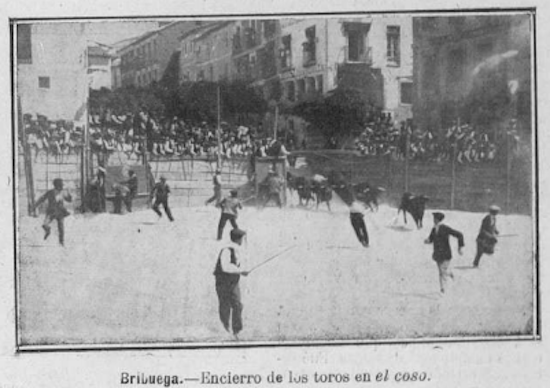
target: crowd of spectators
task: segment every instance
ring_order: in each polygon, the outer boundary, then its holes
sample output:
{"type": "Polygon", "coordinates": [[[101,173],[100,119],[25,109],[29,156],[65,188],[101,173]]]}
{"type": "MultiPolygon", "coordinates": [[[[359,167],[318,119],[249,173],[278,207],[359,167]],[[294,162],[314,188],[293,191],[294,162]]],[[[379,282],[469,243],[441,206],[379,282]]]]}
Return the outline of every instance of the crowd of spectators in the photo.
{"type": "MultiPolygon", "coordinates": [[[[191,123],[177,117],[158,119],[142,111],[134,115],[99,115],[93,114],[89,116],[89,139],[92,152],[110,153],[117,151],[126,153],[129,158],[140,158],[146,149],[152,157],[170,156],[215,157],[219,154],[226,158],[261,156],[285,156],[295,148],[292,135],[286,138],[287,142],[267,137],[258,126],[231,125],[222,121],[218,140],[217,126],[207,122],[191,123]]],[[[354,148],[364,155],[389,155],[398,160],[403,160],[407,154],[407,143],[409,159],[440,162],[450,160],[454,155],[458,163],[475,163],[495,160],[506,146],[501,141],[507,141],[503,135],[498,142],[487,131],[467,124],[461,125],[456,124],[438,132],[417,129],[409,122],[396,127],[390,115],[381,113],[374,118],[354,140],[354,148]]],[[[23,118],[28,143],[36,156],[41,152],[58,156],[76,153],[83,144],[83,128],[69,121],[52,121],[39,114],[35,119],[26,113],[23,118]]],[[[508,134],[514,148],[519,142],[518,131],[510,130],[508,134]]]]}
{"type": "MultiPolygon", "coordinates": [[[[162,155],[169,156],[214,157],[219,154],[227,158],[258,156],[276,156],[288,154],[287,149],[292,143],[284,144],[260,133],[259,128],[254,126],[232,125],[225,122],[221,123],[218,141],[217,126],[206,122],[191,123],[177,117],[158,119],[142,111],[137,114],[115,115],[89,115],[89,139],[92,152],[110,153],[117,151],[126,153],[129,158],[138,158],[147,150],[153,157],[162,155]]],[[[83,129],[67,121],[52,121],[43,116],[33,119],[31,115],[24,115],[24,124],[29,146],[35,150],[35,156],[42,152],[55,155],[62,155],[76,153],[83,143],[83,129]]]]}
{"type": "Polygon", "coordinates": [[[378,119],[369,123],[359,136],[354,139],[354,148],[364,155],[389,155],[398,160],[406,159],[408,143],[408,156],[410,160],[418,160],[439,162],[451,160],[454,156],[459,164],[469,163],[490,162],[503,155],[502,151],[507,146],[503,142],[510,141],[512,149],[516,149],[520,139],[517,131],[514,129],[507,131],[508,141],[505,136],[501,136],[499,141],[494,140],[494,133],[489,133],[481,128],[477,128],[468,124],[461,125],[455,124],[436,133],[430,130],[415,129],[410,123],[403,123],[399,126],[395,126],[388,115],[381,115],[378,119]]]}

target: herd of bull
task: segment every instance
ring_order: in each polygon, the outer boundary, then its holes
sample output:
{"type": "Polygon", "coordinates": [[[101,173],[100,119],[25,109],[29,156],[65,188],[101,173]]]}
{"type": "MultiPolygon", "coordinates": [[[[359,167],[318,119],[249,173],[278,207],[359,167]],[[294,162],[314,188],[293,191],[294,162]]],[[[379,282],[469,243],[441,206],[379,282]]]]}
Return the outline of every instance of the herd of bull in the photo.
{"type": "MultiPolygon", "coordinates": [[[[308,206],[310,201],[316,202],[316,209],[321,203],[326,203],[329,211],[331,210],[330,205],[333,195],[333,191],[340,196],[345,203],[349,205],[355,200],[362,202],[372,211],[377,211],[380,198],[385,191],[383,187],[377,187],[372,185],[368,182],[362,182],[354,184],[350,183],[340,174],[336,173],[332,174],[327,178],[320,175],[315,175],[311,177],[293,175],[293,174],[287,171],[287,186],[290,192],[298,195],[300,206],[308,206]]],[[[403,211],[404,222],[407,223],[407,212],[411,215],[418,229],[422,228],[423,224],[423,220],[426,204],[430,199],[424,195],[416,195],[406,191],[402,196],[398,209],[398,215],[403,211]]]]}

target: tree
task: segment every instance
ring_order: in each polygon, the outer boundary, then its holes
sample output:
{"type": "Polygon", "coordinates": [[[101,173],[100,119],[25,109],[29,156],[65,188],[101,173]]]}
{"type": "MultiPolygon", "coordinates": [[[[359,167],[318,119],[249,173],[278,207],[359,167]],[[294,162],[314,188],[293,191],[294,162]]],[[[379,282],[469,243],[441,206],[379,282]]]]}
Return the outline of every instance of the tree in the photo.
{"type": "Polygon", "coordinates": [[[298,116],[310,123],[314,129],[320,131],[327,142],[340,144],[347,138],[352,136],[364,127],[369,114],[374,108],[370,105],[365,103],[359,91],[355,89],[343,88],[337,88],[327,96],[300,103],[291,109],[291,114],[298,116]]]}

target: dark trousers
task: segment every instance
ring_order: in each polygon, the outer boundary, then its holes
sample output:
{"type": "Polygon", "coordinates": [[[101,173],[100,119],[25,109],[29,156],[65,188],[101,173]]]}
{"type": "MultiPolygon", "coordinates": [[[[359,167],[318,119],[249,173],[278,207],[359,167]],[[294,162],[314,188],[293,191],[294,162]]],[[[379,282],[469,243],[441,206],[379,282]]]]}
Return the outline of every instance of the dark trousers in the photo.
{"type": "Polygon", "coordinates": [[[46,233],[45,238],[46,239],[49,235],[51,231],[51,228],[50,223],[55,219],[57,222],[58,231],[59,239],[59,243],[64,246],[64,218],[57,218],[51,215],[46,215],[44,222],[42,226],[46,233]]]}
{"type": "Polygon", "coordinates": [[[474,268],[478,266],[482,255],[483,255],[484,251],[483,246],[479,243],[481,242],[477,242],[477,249],[475,258],[473,264],[474,268]]]}
{"type": "Polygon", "coordinates": [[[369,238],[366,226],[362,214],[358,213],[350,213],[350,217],[351,223],[359,241],[365,246],[369,246],[369,238]]]}
{"type": "Polygon", "coordinates": [[[123,197],[120,193],[116,193],[114,199],[113,198],[114,211],[112,211],[116,214],[122,214],[122,207],[123,197]]]}
{"type": "Polygon", "coordinates": [[[221,201],[221,188],[215,187],[213,196],[209,198],[206,202],[207,205],[214,201],[216,201],[216,205],[218,205],[221,201]]]}
{"type": "Polygon", "coordinates": [[[128,212],[132,212],[132,203],[135,196],[135,193],[131,193],[131,192],[124,197],[124,201],[126,208],[128,212]]]}
{"type": "Polygon", "coordinates": [[[230,222],[233,228],[234,229],[238,229],[238,226],[236,222],[236,216],[234,215],[228,214],[226,213],[222,213],[219,221],[218,228],[218,237],[217,235],[218,240],[221,240],[223,236],[223,231],[228,220],[230,222]]]}
{"type": "Polygon", "coordinates": [[[162,204],[164,208],[165,212],[171,222],[172,221],[174,220],[171,213],[170,209],[168,205],[168,199],[166,198],[162,199],[156,198],[152,208],[159,216],[163,216],[158,207],[162,204]]]}
{"type": "Polygon", "coordinates": [[[238,282],[228,282],[216,277],[216,290],[219,302],[219,316],[221,321],[228,332],[230,328],[229,323],[231,315],[231,327],[234,334],[238,334],[242,329],[243,326],[242,321],[242,312],[243,306],[241,302],[240,288],[238,282]]]}
{"type": "Polygon", "coordinates": [[[263,205],[265,207],[269,202],[269,201],[273,199],[277,205],[277,206],[281,208],[282,206],[281,198],[280,197],[280,193],[269,193],[266,197],[266,198],[263,205]]]}

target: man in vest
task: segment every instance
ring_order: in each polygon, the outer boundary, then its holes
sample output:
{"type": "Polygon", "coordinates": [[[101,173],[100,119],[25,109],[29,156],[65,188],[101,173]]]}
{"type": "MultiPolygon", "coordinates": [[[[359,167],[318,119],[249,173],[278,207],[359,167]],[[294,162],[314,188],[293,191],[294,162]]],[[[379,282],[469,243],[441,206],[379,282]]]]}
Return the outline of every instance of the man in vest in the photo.
{"type": "Polygon", "coordinates": [[[208,199],[205,203],[205,205],[207,205],[214,201],[216,201],[215,205],[218,206],[222,199],[222,188],[221,173],[220,169],[216,169],[215,174],[213,177],[213,179],[214,193],[212,197],[208,199]]]}
{"type": "Polygon", "coordinates": [[[440,292],[444,293],[448,277],[453,278],[455,277],[450,269],[450,263],[452,256],[449,240],[449,235],[458,239],[458,251],[461,256],[464,243],[463,234],[442,223],[445,214],[438,212],[433,212],[434,226],[429,236],[425,241],[426,245],[433,243],[433,259],[437,264],[439,272],[440,292]]]}
{"type": "Polygon", "coordinates": [[[230,235],[231,239],[231,243],[220,251],[215,268],[214,273],[216,284],[216,290],[219,302],[219,317],[226,331],[232,332],[236,337],[243,327],[242,320],[242,312],[243,306],[241,302],[241,298],[239,285],[240,275],[247,276],[249,272],[241,269],[241,246],[246,232],[240,229],[233,229],[230,235]]]}
{"type": "Polygon", "coordinates": [[[484,217],[476,240],[477,244],[477,250],[473,265],[474,269],[478,267],[482,254],[493,254],[495,246],[497,242],[497,237],[499,233],[496,227],[496,217],[500,210],[499,206],[493,205],[489,207],[489,214],[484,217]]]}

